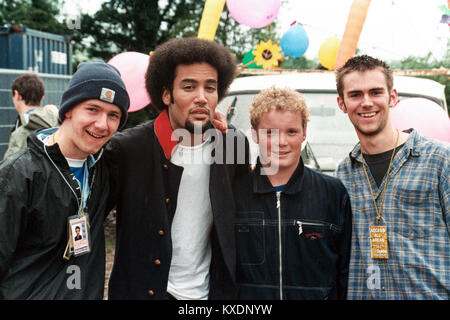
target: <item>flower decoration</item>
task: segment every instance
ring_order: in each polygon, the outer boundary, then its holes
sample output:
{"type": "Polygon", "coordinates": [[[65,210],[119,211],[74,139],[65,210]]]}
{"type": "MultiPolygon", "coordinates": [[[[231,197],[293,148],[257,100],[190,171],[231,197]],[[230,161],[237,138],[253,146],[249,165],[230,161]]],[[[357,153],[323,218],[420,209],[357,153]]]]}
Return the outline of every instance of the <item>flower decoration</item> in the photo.
{"type": "Polygon", "coordinates": [[[272,69],[278,65],[279,61],[283,59],[283,55],[280,53],[281,49],[277,44],[273,44],[271,40],[268,40],[267,43],[261,40],[259,45],[257,45],[255,50],[252,52],[255,57],[254,59],[257,65],[261,66],[262,65],[264,69],[268,70],[272,69]]]}

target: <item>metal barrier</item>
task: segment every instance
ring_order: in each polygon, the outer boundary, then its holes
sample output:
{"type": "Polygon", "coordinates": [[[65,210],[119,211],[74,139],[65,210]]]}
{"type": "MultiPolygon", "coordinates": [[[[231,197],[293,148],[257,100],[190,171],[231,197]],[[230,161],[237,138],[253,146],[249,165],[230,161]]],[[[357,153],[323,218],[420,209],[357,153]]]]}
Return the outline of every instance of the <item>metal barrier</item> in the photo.
{"type": "Polygon", "coordinates": [[[70,41],[70,36],[57,35],[28,28],[24,25],[18,24],[14,24],[6,27],[0,27],[0,68],[30,70],[42,73],[68,75],[72,74],[72,51],[70,41]]]}

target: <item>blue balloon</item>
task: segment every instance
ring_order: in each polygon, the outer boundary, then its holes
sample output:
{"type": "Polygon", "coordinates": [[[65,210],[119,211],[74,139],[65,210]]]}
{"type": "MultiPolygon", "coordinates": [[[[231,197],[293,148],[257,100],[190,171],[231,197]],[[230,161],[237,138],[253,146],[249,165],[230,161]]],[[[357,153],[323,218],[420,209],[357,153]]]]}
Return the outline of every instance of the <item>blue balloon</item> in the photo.
{"type": "Polygon", "coordinates": [[[309,40],[307,34],[305,30],[301,24],[294,24],[288,31],[283,34],[281,41],[281,47],[283,52],[285,56],[291,56],[297,58],[301,57],[306,51],[309,45],[309,40]]]}

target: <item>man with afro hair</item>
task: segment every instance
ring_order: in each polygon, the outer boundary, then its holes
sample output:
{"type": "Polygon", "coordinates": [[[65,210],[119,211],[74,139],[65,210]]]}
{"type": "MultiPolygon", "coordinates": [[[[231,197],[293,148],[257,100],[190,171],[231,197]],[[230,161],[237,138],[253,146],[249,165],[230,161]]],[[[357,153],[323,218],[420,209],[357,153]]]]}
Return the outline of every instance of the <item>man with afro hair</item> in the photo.
{"type": "Polygon", "coordinates": [[[115,260],[109,284],[109,299],[165,299],[174,300],[231,299],[236,298],[236,256],[233,223],[234,206],[231,185],[237,176],[249,170],[248,142],[243,134],[231,128],[224,130],[223,123],[214,119],[216,106],[225,95],[236,73],[236,61],[226,48],[211,41],[194,38],[171,39],[156,48],[152,55],[146,75],[146,87],[153,105],[160,113],[156,119],[118,134],[112,139],[108,149],[113,180],[112,204],[117,207],[117,232],[115,260]]]}

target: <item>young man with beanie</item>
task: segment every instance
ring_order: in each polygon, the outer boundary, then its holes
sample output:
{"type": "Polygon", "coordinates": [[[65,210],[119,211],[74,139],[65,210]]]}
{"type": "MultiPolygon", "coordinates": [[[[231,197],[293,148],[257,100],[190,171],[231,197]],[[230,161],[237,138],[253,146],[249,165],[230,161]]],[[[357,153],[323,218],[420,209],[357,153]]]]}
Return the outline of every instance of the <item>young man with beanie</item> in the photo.
{"type": "Polygon", "coordinates": [[[113,67],[102,62],[82,63],[63,94],[59,113],[60,127],[42,130],[32,134],[28,139],[28,148],[13,155],[0,163],[0,252],[0,299],[102,299],[104,290],[105,268],[105,249],[103,225],[109,191],[109,173],[105,165],[102,147],[126,120],[129,106],[129,98],[119,72],[113,67]],[[78,228],[83,236],[74,242],[78,228]]]}
{"type": "Polygon", "coordinates": [[[117,202],[117,231],[115,260],[109,284],[108,299],[177,299],[181,300],[228,299],[236,297],[235,269],[236,256],[233,229],[233,207],[231,183],[241,171],[248,171],[248,142],[243,134],[231,129],[225,134],[217,133],[212,125],[217,104],[224,96],[236,73],[236,62],[227,49],[211,41],[194,38],[171,39],[155,49],[146,76],[146,86],[153,103],[161,112],[155,120],[115,135],[107,147],[107,156],[111,158],[111,165],[115,192],[112,198],[117,202]]]}
{"type": "Polygon", "coordinates": [[[53,105],[48,105],[44,107],[39,107],[44,98],[45,86],[41,79],[35,74],[26,73],[14,79],[11,87],[13,104],[18,113],[15,125],[11,132],[8,147],[4,155],[4,159],[18,151],[27,148],[27,136],[34,131],[57,126],[57,107],[53,105]]]}

